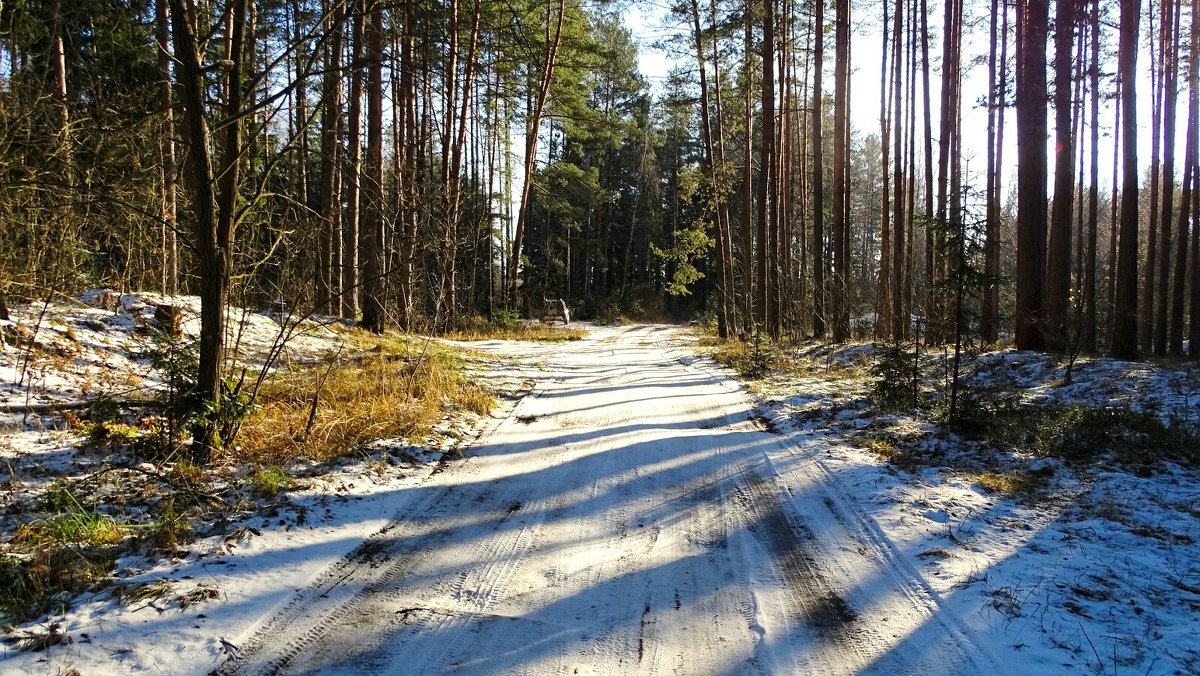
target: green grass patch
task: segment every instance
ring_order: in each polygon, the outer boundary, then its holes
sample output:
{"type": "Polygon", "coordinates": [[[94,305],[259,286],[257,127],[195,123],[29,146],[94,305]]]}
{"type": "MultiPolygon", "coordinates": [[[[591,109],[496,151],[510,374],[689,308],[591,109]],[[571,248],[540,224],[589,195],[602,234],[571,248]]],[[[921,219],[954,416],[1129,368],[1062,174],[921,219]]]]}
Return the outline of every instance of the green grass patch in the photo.
{"type": "Polygon", "coordinates": [[[251,477],[250,484],[255,495],[269,499],[274,498],[292,486],[293,480],[280,468],[276,466],[258,468],[251,477]]]}
{"type": "Polygon", "coordinates": [[[87,445],[96,448],[120,447],[131,443],[138,438],[139,430],[136,426],[116,421],[90,422],[83,427],[87,445]]]}
{"type": "Polygon", "coordinates": [[[108,578],[129,531],[111,517],[81,503],[67,486],[60,486],[49,492],[42,500],[43,508],[54,510],[40,518],[17,526],[11,539],[0,551],[0,614],[7,622],[20,623],[35,619],[45,613],[63,609],[75,595],[108,578]]]}

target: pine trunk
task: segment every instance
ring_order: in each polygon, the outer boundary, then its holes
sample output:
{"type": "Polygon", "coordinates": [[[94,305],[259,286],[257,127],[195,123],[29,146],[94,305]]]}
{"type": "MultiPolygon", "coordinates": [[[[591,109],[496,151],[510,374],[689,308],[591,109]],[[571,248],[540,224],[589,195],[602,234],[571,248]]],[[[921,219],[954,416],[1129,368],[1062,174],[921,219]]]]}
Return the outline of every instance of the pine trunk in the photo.
{"type": "Polygon", "coordinates": [[[1046,38],[1048,18],[1048,0],[1024,0],[1018,7],[1018,26],[1016,100],[1016,115],[1018,144],[1017,189],[1017,234],[1016,321],[1015,342],[1018,349],[1042,350],[1045,343],[1045,318],[1043,306],[1043,284],[1045,276],[1046,202],[1046,166],[1045,149],[1046,127],[1046,38]]]}
{"type": "Polygon", "coordinates": [[[1112,356],[1119,359],[1136,359],[1138,352],[1138,203],[1139,192],[1137,164],[1136,83],[1135,79],[1140,8],[1140,0],[1121,0],[1120,35],[1118,58],[1122,105],[1121,144],[1122,168],[1121,207],[1117,259],[1113,335],[1111,348],[1112,356]]]}
{"type": "Polygon", "coordinates": [[[1055,124],[1054,153],[1055,160],[1054,189],[1046,262],[1045,307],[1046,322],[1045,335],[1047,347],[1056,351],[1068,351],[1070,344],[1068,318],[1070,301],[1072,216],[1074,203],[1074,168],[1073,89],[1072,85],[1075,0],[1057,0],[1055,14],[1054,62],[1055,82],[1054,90],[1055,124]]]}
{"type": "Polygon", "coordinates": [[[362,213],[360,236],[362,257],[363,303],[361,324],[364,329],[376,333],[382,333],[385,325],[383,290],[383,238],[384,234],[382,177],[383,159],[383,79],[382,75],[383,55],[383,5],[376,0],[367,12],[366,42],[367,147],[362,174],[362,213]]]}
{"type": "Polygon", "coordinates": [[[827,265],[824,243],[825,234],[824,229],[825,196],[824,185],[823,114],[824,12],[825,0],[815,0],[814,76],[810,141],[812,146],[813,233],[811,246],[813,273],[813,334],[816,339],[823,339],[827,331],[825,304],[825,273],[827,265]]]}

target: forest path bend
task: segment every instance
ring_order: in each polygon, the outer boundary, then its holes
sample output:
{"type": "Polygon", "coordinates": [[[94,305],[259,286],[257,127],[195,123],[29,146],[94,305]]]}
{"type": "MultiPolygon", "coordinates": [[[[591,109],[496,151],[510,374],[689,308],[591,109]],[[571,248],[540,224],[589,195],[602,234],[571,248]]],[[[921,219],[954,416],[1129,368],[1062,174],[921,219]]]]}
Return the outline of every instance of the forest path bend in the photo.
{"type": "Polygon", "coordinates": [[[589,339],[568,345],[484,344],[474,346],[540,362],[539,385],[448,469],[395,496],[396,519],[266,617],[217,673],[548,673],[736,674],[745,673],[996,673],[999,668],[938,605],[921,580],[825,473],[757,420],[751,399],[735,382],[716,370],[697,369],[678,347],[671,326],[595,327],[589,339]]]}

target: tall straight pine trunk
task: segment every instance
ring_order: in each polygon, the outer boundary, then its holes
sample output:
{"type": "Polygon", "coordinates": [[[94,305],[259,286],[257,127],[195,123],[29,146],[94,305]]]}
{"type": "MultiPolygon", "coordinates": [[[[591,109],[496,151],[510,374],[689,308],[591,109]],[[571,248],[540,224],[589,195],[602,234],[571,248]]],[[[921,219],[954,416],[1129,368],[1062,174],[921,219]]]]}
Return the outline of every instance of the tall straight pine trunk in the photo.
{"type": "Polygon", "coordinates": [[[1138,206],[1139,191],[1137,164],[1136,66],[1140,8],[1140,0],[1121,0],[1118,73],[1121,84],[1122,116],[1120,143],[1120,152],[1122,159],[1122,179],[1115,288],[1113,333],[1111,349],[1112,356],[1119,359],[1136,359],[1138,351],[1138,206]]]}
{"type": "Polygon", "coordinates": [[[1015,342],[1018,349],[1040,349],[1044,348],[1045,320],[1043,305],[1043,283],[1045,276],[1046,208],[1046,181],[1047,177],[1045,153],[1046,123],[1046,39],[1048,19],[1048,0],[1023,0],[1018,4],[1016,96],[1017,150],[1017,246],[1015,342]]]}

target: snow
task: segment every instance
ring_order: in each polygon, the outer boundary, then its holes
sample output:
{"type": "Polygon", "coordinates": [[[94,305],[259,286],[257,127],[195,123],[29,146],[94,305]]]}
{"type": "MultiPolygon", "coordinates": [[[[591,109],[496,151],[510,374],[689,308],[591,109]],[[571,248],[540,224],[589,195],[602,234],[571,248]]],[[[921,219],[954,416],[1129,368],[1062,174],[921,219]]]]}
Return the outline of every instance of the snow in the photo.
{"type": "MultiPolygon", "coordinates": [[[[305,480],[307,487],[289,492],[286,500],[253,512],[233,533],[199,538],[173,557],[127,557],[118,563],[117,589],[135,589],[142,585],[160,585],[160,595],[126,604],[109,591],[83,595],[74,610],[19,629],[40,632],[57,623],[72,643],[43,652],[23,652],[6,642],[0,650],[0,672],[41,674],[78,669],[90,674],[122,674],[130,672],[205,673],[233,648],[230,640],[255,623],[260,616],[388,522],[399,505],[397,498],[429,477],[445,454],[472,440],[488,422],[454,419],[440,426],[442,434],[426,447],[415,447],[398,440],[380,440],[358,458],[305,480]]],[[[13,307],[13,326],[38,327],[35,337],[41,349],[30,352],[11,345],[0,353],[0,403],[14,406],[73,402],[103,395],[122,396],[164,386],[144,355],[152,345],[151,335],[134,330],[152,319],[155,305],[170,304],[184,308],[184,340],[198,334],[198,301],[193,297],[167,299],[147,293],[115,297],[104,291],[82,295],[83,302],[105,305],[99,308],[70,304],[13,307]],[[48,364],[37,364],[45,353],[64,355],[48,364]],[[26,353],[32,354],[33,368],[24,368],[26,353]]],[[[0,461],[6,465],[4,505],[14,505],[44,492],[60,476],[80,477],[101,466],[93,454],[76,453],[80,440],[59,417],[11,412],[0,427],[0,461]]],[[[243,361],[259,365],[282,331],[278,316],[230,311],[243,361]]],[[[317,322],[304,322],[289,341],[285,358],[306,362],[336,350],[343,338],[317,322]]],[[[496,360],[481,365],[499,393],[518,387],[523,370],[496,360]]],[[[155,466],[118,455],[103,458],[105,467],[132,467],[151,476],[159,472],[155,466]]],[[[141,508],[134,506],[123,516],[136,521],[141,508]]]]}
{"type": "MultiPolygon", "coordinates": [[[[866,399],[870,345],[800,350],[808,372],[773,376],[749,390],[694,347],[694,336],[674,327],[589,327],[592,337],[569,346],[489,341],[468,344],[486,355],[477,376],[514,395],[490,418],[456,423],[464,458],[437,448],[404,447],[417,461],[401,460],[393,441],[311,478],[268,512],[248,511],[239,538],[208,537],[189,544],[180,557],[123,560],[122,586],[168,580],[170,593],[127,604],[99,592],[36,625],[58,623],[73,642],[36,653],[6,648],[0,660],[3,673],[202,673],[238,665],[253,670],[285,655],[288,670],[369,673],[457,670],[473,673],[738,673],[841,672],[1196,673],[1200,666],[1200,515],[1200,471],[1166,462],[1144,478],[1109,466],[1087,468],[1017,453],[987,458],[917,418],[875,411],[866,399]],[[1035,502],[1007,499],[983,490],[971,465],[1046,472],[1048,487],[1035,502]],[[929,460],[911,465],[886,463],[855,439],[879,431],[928,436],[929,460]]],[[[0,353],[0,403],[53,402],[162,386],[140,355],[148,340],[132,330],[162,300],[145,294],[101,308],[57,304],[46,310],[39,340],[75,350],[24,370],[14,345],[0,353]]],[[[1087,359],[1075,364],[1071,384],[1063,385],[1064,365],[1044,355],[1006,351],[980,357],[981,382],[1015,388],[1032,400],[1124,406],[1195,426],[1200,417],[1197,369],[1087,359]]],[[[78,472],[74,438],[56,418],[10,418],[0,438],[0,457],[47,470],[10,490],[39,491],[59,472],[78,472]]],[[[336,333],[318,325],[290,350],[292,359],[312,359],[336,345],[336,333]]],[[[280,324],[267,315],[249,313],[246,345],[268,345],[280,324]]],[[[29,327],[43,308],[22,307],[13,323],[29,327]]]]}
{"type": "MultiPolygon", "coordinates": [[[[953,438],[942,441],[943,461],[908,472],[882,463],[872,452],[847,443],[846,437],[863,421],[858,415],[916,430],[921,424],[898,416],[880,418],[866,403],[864,379],[841,380],[839,388],[818,375],[759,387],[766,398],[778,398],[768,409],[775,425],[792,431],[796,461],[818,463],[917,570],[944,607],[970,623],[970,633],[989,643],[1005,664],[1019,665],[1022,673],[1102,672],[1195,673],[1200,667],[1200,652],[1192,638],[1200,626],[1200,471],[1165,462],[1161,471],[1143,478],[1109,467],[1070,467],[1052,459],[1018,458],[1019,468],[1054,470],[1049,494],[1034,507],[989,494],[956,467],[967,463],[953,438]],[[831,421],[817,411],[831,404],[843,410],[831,421]]],[[[1105,359],[1087,359],[1075,364],[1072,384],[1063,385],[1064,366],[1046,355],[1006,350],[980,357],[981,385],[1005,384],[1032,401],[1126,407],[1195,426],[1200,417],[1200,374],[1194,366],[1173,368],[1105,359]]],[[[858,361],[865,346],[817,356],[830,366],[858,361]]]]}
{"type": "MultiPolygon", "coordinates": [[[[165,386],[161,374],[152,367],[149,356],[155,348],[155,308],[168,304],[181,312],[182,341],[197,340],[199,335],[199,300],[195,297],[169,297],[148,293],[120,294],[102,290],[83,293],[76,302],[65,301],[32,305],[18,305],[11,308],[8,327],[35,342],[40,349],[31,352],[10,344],[0,352],[0,412],[0,424],[36,426],[56,424],[53,419],[38,421],[12,411],[28,405],[78,402],[101,396],[137,399],[165,386]]],[[[285,337],[287,342],[278,362],[313,361],[326,352],[335,351],[341,339],[331,328],[331,322],[231,309],[227,313],[229,327],[228,344],[247,367],[262,367],[270,350],[285,337]]]]}

